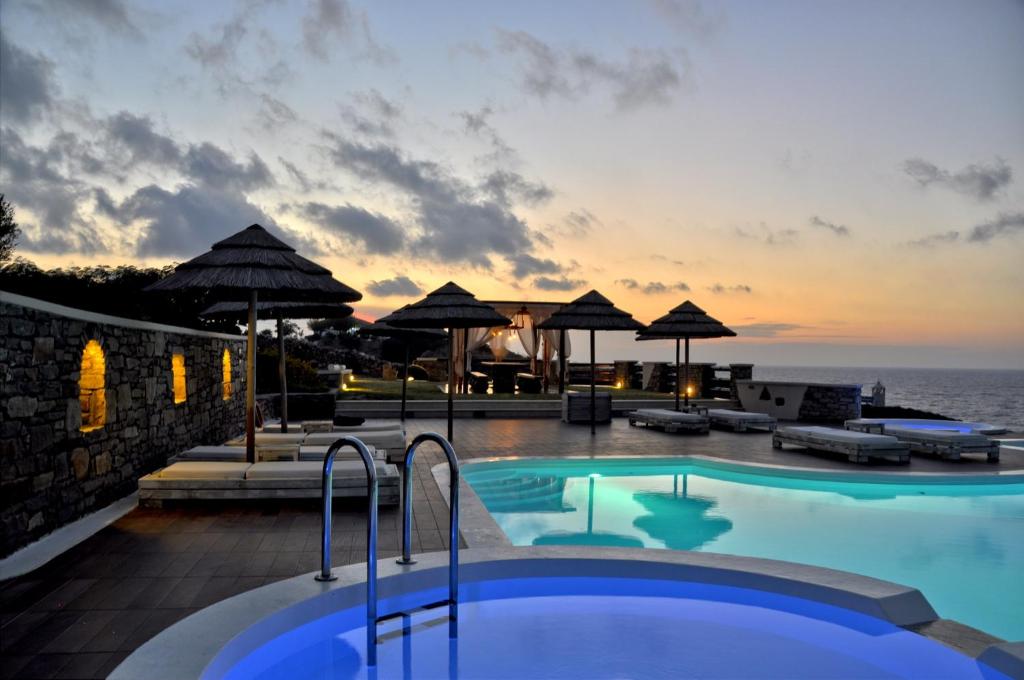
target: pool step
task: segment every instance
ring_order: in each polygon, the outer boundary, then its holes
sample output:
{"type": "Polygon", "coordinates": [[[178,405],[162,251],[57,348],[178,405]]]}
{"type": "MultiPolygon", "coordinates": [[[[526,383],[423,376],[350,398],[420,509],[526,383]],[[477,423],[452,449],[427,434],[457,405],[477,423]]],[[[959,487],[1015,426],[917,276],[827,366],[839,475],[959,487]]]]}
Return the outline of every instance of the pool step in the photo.
{"type": "Polygon", "coordinates": [[[387,640],[406,635],[410,635],[418,630],[438,625],[450,619],[450,613],[445,613],[412,624],[411,620],[414,615],[432,611],[447,606],[454,605],[448,598],[406,610],[402,610],[379,616],[376,621],[377,625],[402,618],[404,624],[399,628],[376,636],[378,644],[387,640]],[[410,619],[407,624],[404,619],[410,619]]]}

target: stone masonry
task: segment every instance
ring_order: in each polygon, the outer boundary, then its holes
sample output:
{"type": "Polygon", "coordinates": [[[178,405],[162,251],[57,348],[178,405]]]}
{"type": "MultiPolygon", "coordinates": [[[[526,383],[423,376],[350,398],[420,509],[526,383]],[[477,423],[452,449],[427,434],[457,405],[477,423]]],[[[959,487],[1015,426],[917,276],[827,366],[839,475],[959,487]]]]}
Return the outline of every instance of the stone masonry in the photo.
{"type": "Polygon", "coordinates": [[[136,490],[138,478],[165,464],[169,456],[194,445],[220,443],[241,431],[244,420],[244,338],[102,316],[0,292],[0,558],[35,539],[136,490]],[[95,339],[103,349],[105,423],[97,429],[83,431],[80,381],[84,347],[95,339]],[[171,359],[173,353],[185,354],[187,400],[179,405],[173,401],[171,359]],[[232,389],[229,400],[222,399],[222,359],[225,348],[230,352],[232,389]]]}

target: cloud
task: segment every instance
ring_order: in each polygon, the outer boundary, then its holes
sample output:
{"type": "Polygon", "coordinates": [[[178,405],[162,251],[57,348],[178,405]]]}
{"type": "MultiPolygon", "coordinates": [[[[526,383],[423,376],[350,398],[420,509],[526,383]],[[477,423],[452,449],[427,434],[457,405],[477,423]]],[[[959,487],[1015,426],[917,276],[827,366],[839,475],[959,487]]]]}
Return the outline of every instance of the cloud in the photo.
{"type": "Polygon", "coordinates": [[[403,228],[395,221],[378,213],[373,213],[355,205],[330,206],[316,202],[309,202],[299,207],[307,218],[315,221],[332,232],[346,236],[361,242],[369,254],[393,254],[401,250],[404,244],[405,236],[403,228]]]}
{"type": "Polygon", "coordinates": [[[271,95],[264,93],[259,96],[261,104],[257,115],[257,119],[261,127],[268,131],[273,131],[298,120],[298,114],[283,101],[271,95]]]}
{"type": "Polygon", "coordinates": [[[724,12],[720,10],[715,12],[709,11],[701,0],[652,0],[652,4],[660,16],[670,24],[673,28],[686,35],[703,39],[711,38],[723,28],[726,22],[724,12]]]}
{"type": "Polygon", "coordinates": [[[34,123],[52,108],[57,87],[53,81],[54,64],[42,55],[29,53],[9,41],[4,31],[0,29],[0,108],[6,123],[34,123]]]}
{"type": "Polygon", "coordinates": [[[908,246],[928,248],[943,244],[955,242],[960,239],[960,231],[952,230],[947,232],[934,234],[918,239],[907,242],[908,246]]]}
{"type": "Polygon", "coordinates": [[[1005,237],[1024,232],[1024,213],[1000,213],[997,217],[989,221],[973,226],[965,233],[955,230],[930,235],[905,243],[910,246],[928,248],[940,245],[959,242],[972,243],[987,243],[995,239],[1005,237]]]}
{"type": "Polygon", "coordinates": [[[588,236],[593,230],[595,226],[603,226],[602,222],[592,213],[584,208],[580,208],[567,214],[563,221],[565,229],[562,230],[562,234],[570,237],[581,238],[588,236]]]}
{"type": "Polygon", "coordinates": [[[371,89],[365,92],[358,93],[353,96],[351,104],[342,104],[340,108],[341,117],[358,135],[366,137],[394,137],[394,123],[403,113],[400,105],[388,99],[375,89],[371,89]]]}
{"type": "Polygon", "coordinates": [[[557,49],[527,32],[498,30],[498,45],[503,52],[521,56],[523,60],[522,86],[529,93],[543,100],[553,97],[573,99],[589,92],[595,85],[607,88],[620,112],[651,105],[666,105],[671,102],[673,94],[680,89],[688,77],[689,65],[684,51],[675,59],[665,50],[632,48],[628,51],[624,60],[610,61],[590,52],[575,50],[564,51],[557,49]]]}
{"type": "Polygon", "coordinates": [[[684,282],[666,283],[659,281],[653,281],[643,284],[632,278],[623,278],[615,281],[615,283],[629,290],[635,290],[647,295],[653,295],[662,294],[679,291],[684,292],[691,290],[690,286],[684,282]]]}
{"type": "Polygon", "coordinates": [[[288,175],[299,187],[303,193],[308,193],[313,190],[322,190],[334,188],[328,182],[321,180],[311,180],[307,173],[293,163],[279,156],[278,160],[285,168],[288,175]]]}
{"type": "Polygon", "coordinates": [[[543,183],[526,180],[523,176],[516,172],[508,170],[495,170],[487,175],[481,184],[480,188],[498,203],[505,206],[510,206],[518,202],[530,206],[536,206],[545,203],[553,197],[554,193],[552,189],[543,183]]]}
{"type": "Polygon", "coordinates": [[[186,54],[205,68],[222,68],[235,60],[237,51],[242,41],[248,33],[248,24],[259,3],[244,3],[241,10],[237,13],[227,22],[216,27],[209,37],[194,33],[190,35],[184,49],[186,54]]]}
{"type": "Polygon", "coordinates": [[[1013,174],[1011,167],[1002,158],[997,158],[990,164],[972,164],[955,173],[942,169],[930,162],[920,158],[913,158],[905,161],[903,165],[903,171],[921,186],[925,187],[934,184],[947,188],[980,201],[991,201],[998,193],[1012,182],[1013,174]]]}
{"type": "Polygon", "coordinates": [[[730,328],[738,333],[738,335],[744,337],[777,337],[781,334],[791,331],[808,329],[810,327],[798,324],[788,323],[755,323],[740,325],[731,325],[730,328]]]}
{"type": "Polygon", "coordinates": [[[543,276],[538,276],[533,281],[533,287],[547,291],[570,291],[586,285],[587,281],[578,279],[567,279],[566,277],[554,278],[543,276]]]}
{"type": "Polygon", "coordinates": [[[713,294],[723,294],[734,293],[749,294],[753,292],[751,287],[749,285],[739,284],[727,286],[720,283],[716,283],[705,288],[713,294]]]}
{"type": "Polygon", "coordinates": [[[302,18],[302,43],[306,52],[316,58],[326,62],[330,56],[329,47],[334,44],[362,45],[362,54],[378,64],[394,63],[398,59],[391,50],[378,44],[372,34],[365,12],[353,9],[347,0],[310,0],[310,11],[302,18]]]}
{"type": "Polygon", "coordinates": [[[234,190],[205,186],[185,185],[171,192],[156,185],[148,185],[137,190],[118,206],[106,206],[108,211],[114,211],[111,215],[123,224],[139,221],[144,222],[143,232],[136,246],[138,256],[159,256],[164,257],[193,256],[209,245],[252,223],[259,223],[269,229],[277,227],[276,222],[259,208],[249,202],[244,195],[234,190]]]}
{"type": "Polygon", "coordinates": [[[845,237],[850,236],[850,229],[846,226],[829,222],[817,216],[812,216],[809,221],[812,226],[824,229],[829,231],[836,236],[845,237]]]}
{"type": "Polygon", "coordinates": [[[759,224],[759,234],[739,227],[735,228],[735,234],[741,238],[762,241],[767,245],[776,246],[789,245],[793,243],[799,235],[799,231],[794,229],[788,229],[774,230],[770,228],[763,222],[759,224]]]}
{"type": "Polygon", "coordinates": [[[127,6],[120,0],[67,0],[61,1],[46,0],[39,2],[29,2],[25,4],[39,14],[46,14],[48,22],[60,22],[66,24],[80,36],[82,32],[81,20],[90,21],[114,33],[118,33],[136,40],[143,40],[144,36],[133,19],[127,6]]]}
{"type": "Polygon", "coordinates": [[[966,237],[968,241],[976,243],[986,243],[1001,236],[1007,236],[1024,231],[1024,213],[1002,213],[994,220],[974,226],[966,237]]]}
{"type": "Polygon", "coordinates": [[[562,272],[562,266],[550,259],[541,259],[527,253],[523,253],[507,257],[509,262],[513,267],[513,275],[517,278],[524,278],[530,275],[537,274],[553,274],[562,272]]]}
{"type": "Polygon", "coordinates": [[[20,243],[28,251],[65,253],[74,250],[86,253],[102,251],[106,248],[100,234],[95,232],[93,223],[81,213],[80,206],[92,194],[80,178],[88,165],[99,162],[89,156],[88,147],[72,133],[60,133],[54,136],[47,147],[37,147],[25,142],[17,132],[9,128],[3,128],[0,134],[3,144],[0,154],[0,182],[7,199],[20,209],[29,211],[18,215],[23,231],[20,243]]]}
{"type": "Polygon", "coordinates": [[[335,165],[348,171],[366,182],[387,184],[407,195],[421,233],[413,245],[422,252],[430,253],[445,262],[465,262],[486,268],[491,268],[490,254],[512,256],[530,251],[532,244],[527,224],[511,212],[510,206],[489,196],[487,192],[466,183],[435,162],[410,158],[394,146],[382,144],[364,145],[325,132],[331,143],[327,153],[335,165]]]}
{"type": "Polygon", "coordinates": [[[369,292],[378,296],[407,296],[409,297],[422,294],[424,292],[423,288],[406,276],[400,275],[391,279],[387,279],[376,281],[372,281],[365,286],[369,292]]]}
{"type": "Polygon", "coordinates": [[[169,137],[156,132],[152,120],[147,116],[137,116],[124,110],[104,120],[102,126],[108,139],[128,152],[132,163],[150,163],[163,166],[176,166],[181,162],[182,152],[177,143],[169,137]]]}
{"type": "Polygon", "coordinates": [[[198,183],[221,189],[250,190],[270,186],[276,182],[266,163],[254,152],[250,153],[248,163],[237,162],[224,150],[209,142],[189,147],[182,160],[184,172],[198,183]]]}

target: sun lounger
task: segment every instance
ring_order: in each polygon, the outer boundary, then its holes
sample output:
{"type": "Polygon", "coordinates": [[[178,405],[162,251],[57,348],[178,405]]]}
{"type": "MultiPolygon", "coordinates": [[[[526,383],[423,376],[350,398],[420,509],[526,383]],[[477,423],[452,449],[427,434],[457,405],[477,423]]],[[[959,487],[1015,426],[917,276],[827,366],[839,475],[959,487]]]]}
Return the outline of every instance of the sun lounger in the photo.
{"type": "Polygon", "coordinates": [[[304,446],[328,446],[343,436],[352,436],[358,438],[365,444],[374,446],[381,449],[390,450],[404,450],[406,445],[406,436],[401,430],[374,431],[356,430],[342,432],[320,433],[309,433],[303,442],[304,446]]]}
{"type": "Polygon", "coordinates": [[[777,429],[773,434],[772,444],[774,448],[781,450],[783,443],[815,450],[843,454],[852,462],[865,463],[872,459],[881,459],[905,463],[909,462],[910,448],[908,444],[901,442],[892,436],[875,434],[816,426],[791,426],[777,429]]]}
{"type": "MultiPolygon", "coordinates": [[[[139,498],[142,505],[157,505],[166,500],[296,499],[321,497],[322,462],[268,462],[251,464],[247,463],[204,461],[180,461],[139,479],[139,498]]],[[[363,462],[354,460],[339,460],[333,465],[333,497],[366,497],[366,476],[363,462]]],[[[399,474],[396,466],[379,461],[376,464],[380,505],[396,505],[399,501],[399,474]]]]}
{"type": "MultiPolygon", "coordinates": [[[[285,444],[300,445],[307,435],[300,430],[296,430],[298,431],[285,433],[277,432],[255,432],[255,439],[256,446],[271,445],[281,445],[285,444]]],[[[245,434],[226,442],[226,444],[232,446],[245,446],[246,442],[245,434]]]]}
{"type": "Polygon", "coordinates": [[[673,433],[682,431],[707,434],[709,431],[710,421],[707,415],[675,411],[667,409],[641,409],[628,413],[629,423],[632,427],[641,424],[650,427],[655,427],[669,433],[673,433]]]}
{"type": "MultiPolygon", "coordinates": [[[[322,462],[330,446],[295,446],[268,449],[257,448],[257,462],[318,461],[322,462]]],[[[189,461],[208,461],[245,463],[245,446],[198,446],[181,453],[170,462],[189,461]]],[[[344,447],[336,453],[335,460],[359,460],[358,453],[351,447],[344,447]]],[[[373,445],[366,445],[372,455],[379,460],[385,460],[385,451],[376,449],[373,445]]]]}
{"type": "Polygon", "coordinates": [[[736,432],[745,432],[749,430],[761,430],[767,432],[772,432],[776,429],[777,419],[766,414],[727,409],[708,409],[707,414],[712,426],[731,429],[736,432]]]}
{"type": "Polygon", "coordinates": [[[989,462],[999,462],[999,442],[980,434],[964,433],[952,430],[929,430],[891,426],[885,428],[886,433],[909,445],[912,452],[934,455],[951,460],[959,460],[962,454],[984,454],[989,462]]]}

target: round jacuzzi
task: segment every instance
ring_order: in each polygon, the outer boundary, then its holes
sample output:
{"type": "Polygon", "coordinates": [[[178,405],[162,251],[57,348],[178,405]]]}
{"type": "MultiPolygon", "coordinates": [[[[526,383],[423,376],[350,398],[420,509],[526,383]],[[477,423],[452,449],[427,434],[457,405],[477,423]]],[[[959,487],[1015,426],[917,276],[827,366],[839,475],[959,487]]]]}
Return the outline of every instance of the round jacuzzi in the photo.
{"type": "Polygon", "coordinates": [[[622,678],[734,677],[809,678],[1006,678],[1001,669],[911,630],[933,625],[938,616],[915,589],[847,573],[782,562],[710,554],[649,552],[612,548],[499,548],[461,551],[459,602],[454,626],[446,608],[416,609],[445,597],[446,554],[422,555],[413,567],[380,562],[379,613],[410,612],[377,625],[377,666],[367,667],[365,565],[336,568],[337,582],[321,583],[307,575],[265,586],[209,607],[166,630],[127,658],[111,678],[301,679],[306,678],[622,678]]]}

